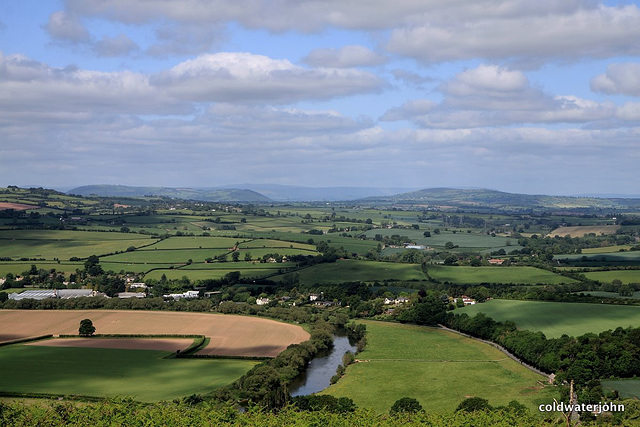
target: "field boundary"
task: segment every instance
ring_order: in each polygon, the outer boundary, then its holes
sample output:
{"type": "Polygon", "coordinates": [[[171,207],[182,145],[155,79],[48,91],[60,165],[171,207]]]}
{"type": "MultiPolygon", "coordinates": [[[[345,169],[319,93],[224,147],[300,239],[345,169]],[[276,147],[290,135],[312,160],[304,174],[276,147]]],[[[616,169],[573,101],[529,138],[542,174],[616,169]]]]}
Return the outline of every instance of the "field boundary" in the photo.
{"type": "Polygon", "coordinates": [[[502,352],[510,358],[519,363],[526,368],[535,373],[545,377],[551,382],[551,375],[555,374],[549,374],[542,371],[524,362],[520,359],[511,353],[506,349],[498,344],[491,341],[481,339],[447,327],[443,325],[439,324],[442,329],[468,338],[490,345],[496,348],[502,352]]]}
{"type": "Polygon", "coordinates": [[[39,336],[23,338],[19,339],[1,342],[0,343],[0,347],[16,344],[37,341],[51,338],[54,336],[51,334],[46,334],[48,335],[43,335],[39,336]]]}

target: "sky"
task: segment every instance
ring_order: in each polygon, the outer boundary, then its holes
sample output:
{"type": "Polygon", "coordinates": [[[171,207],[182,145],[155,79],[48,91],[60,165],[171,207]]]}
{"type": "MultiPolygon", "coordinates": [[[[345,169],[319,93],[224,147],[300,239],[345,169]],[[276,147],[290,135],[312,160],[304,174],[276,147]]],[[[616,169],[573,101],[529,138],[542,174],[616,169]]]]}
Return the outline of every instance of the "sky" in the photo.
{"type": "Polygon", "coordinates": [[[188,187],[211,187],[239,183],[281,184],[317,187],[478,187],[530,194],[640,194],[640,6],[635,1],[561,0],[133,0],[5,0],[0,2],[0,186],[12,185],[57,188],[94,184],[188,187]]]}

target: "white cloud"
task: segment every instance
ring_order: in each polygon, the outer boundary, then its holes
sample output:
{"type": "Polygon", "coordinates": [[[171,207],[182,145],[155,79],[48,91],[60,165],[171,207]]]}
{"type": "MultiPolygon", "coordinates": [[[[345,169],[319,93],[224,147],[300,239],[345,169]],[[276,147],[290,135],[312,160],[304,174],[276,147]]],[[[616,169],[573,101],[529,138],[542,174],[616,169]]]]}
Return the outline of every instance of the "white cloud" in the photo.
{"type": "Polygon", "coordinates": [[[220,53],[204,55],[181,63],[167,71],[160,73],[154,77],[153,83],[176,97],[197,101],[224,102],[257,102],[288,103],[306,99],[326,99],[353,94],[379,91],[385,86],[383,81],[373,74],[357,70],[339,69],[309,69],[296,66],[287,60],[277,60],[264,56],[245,53],[220,53]]]}
{"type": "Polygon", "coordinates": [[[369,73],[355,70],[323,69],[309,69],[296,66],[285,60],[276,60],[263,56],[238,53],[225,53],[203,56],[181,63],[166,71],[151,75],[129,71],[105,72],[80,69],[76,67],[55,68],[20,55],[5,55],[0,51],[0,110],[7,114],[18,115],[22,113],[63,112],[76,113],[90,111],[94,114],[110,113],[125,114],[190,114],[195,110],[195,103],[206,102],[250,103],[261,102],[284,104],[306,100],[325,99],[357,93],[365,93],[379,90],[385,85],[380,79],[369,73]]]}
{"type": "Polygon", "coordinates": [[[306,64],[317,67],[342,68],[346,68],[364,66],[374,66],[384,64],[387,59],[382,55],[378,54],[363,46],[353,45],[349,45],[338,49],[328,48],[316,49],[309,53],[303,60],[306,64]]]}
{"type": "Polygon", "coordinates": [[[384,0],[276,0],[267,2],[254,0],[151,0],[134,2],[126,0],[67,0],[66,7],[72,13],[82,16],[97,17],[131,24],[173,22],[182,30],[204,28],[236,22],[247,28],[283,32],[293,30],[306,33],[321,31],[328,27],[370,31],[393,30],[386,47],[390,52],[414,58],[427,63],[460,60],[469,58],[542,60],[546,59],[571,60],[585,57],[602,58],[640,53],[640,46],[633,42],[640,37],[640,11],[636,5],[618,6],[607,6],[592,0],[539,1],[521,0],[476,0],[472,2],[464,0],[399,0],[392,2],[384,0]]]}
{"type": "Polygon", "coordinates": [[[440,85],[439,90],[446,96],[440,105],[428,100],[407,102],[400,107],[391,109],[380,118],[388,121],[401,120],[411,120],[423,127],[450,129],[546,123],[585,123],[613,119],[616,115],[616,106],[609,102],[600,103],[573,96],[552,96],[532,86],[525,74],[520,71],[512,71],[493,65],[481,65],[476,68],[464,70],[456,75],[451,80],[440,85]]]}
{"type": "Polygon", "coordinates": [[[114,57],[127,55],[139,49],[138,45],[127,36],[123,34],[121,34],[115,37],[110,37],[106,36],[93,44],[93,48],[97,55],[101,57],[114,57]]]}
{"type": "Polygon", "coordinates": [[[155,30],[156,42],[147,49],[148,54],[155,57],[164,57],[172,55],[191,55],[209,51],[224,38],[223,28],[219,25],[214,24],[200,25],[173,23],[164,22],[155,30]]]}
{"type": "Polygon", "coordinates": [[[73,14],[68,13],[64,11],[56,11],[50,15],[48,22],[43,27],[48,33],[53,40],[57,41],[75,43],[85,43],[90,41],[91,37],[88,31],[81,22],[78,17],[73,14]]]}
{"type": "MultiPolygon", "coordinates": [[[[634,5],[619,7],[596,6],[589,2],[583,2],[578,8],[533,15],[526,14],[526,8],[518,2],[500,2],[504,5],[513,4],[513,13],[494,16],[463,17],[457,21],[448,21],[429,20],[418,25],[402,27],[394,30],[386,47],[390,52],[414,58],[427,63],[475,58],[497,59],[558,60],[574,60],[585,57],[602,58],[640,53],[640,45],[632,41],[640,38],[640,10],[634,5]]],[[[540,2],[546,6],[553,2],[540,2]]]]}
{"type": "Polygon", "coordinates": [[[593,91],[611,94],[621,94],[635,96],[640,96],[640,63],[622,63],[620,64],[612,64],[607,67],[607,72],[597,76],[591,80],[591,88],[593,91]]]}
{"type": "Polygon", "coordinates": [[[0,53],[0,110],[5,114],[17,114],[21,112],[84,112],[89,111],[95,114],[107,112],[129,114],[147,114],[165,112],[189,112],[191,108],[183,102],[170,98],[150,85],[148,76],[130,71],[108,72],[85,70],[72,67],[64,68],[55,68],[19,55],[5,56],[0,53]]]}

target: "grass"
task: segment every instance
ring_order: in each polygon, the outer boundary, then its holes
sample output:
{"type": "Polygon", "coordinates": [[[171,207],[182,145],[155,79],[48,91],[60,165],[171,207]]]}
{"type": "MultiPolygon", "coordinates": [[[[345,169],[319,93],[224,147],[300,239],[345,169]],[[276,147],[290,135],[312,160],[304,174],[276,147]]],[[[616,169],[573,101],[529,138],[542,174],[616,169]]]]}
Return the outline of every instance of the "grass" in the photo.
{"type": "Polygon", "coordinates": [[[640,283],[640,270],[613,270],[609,271],[602,271],[582,273],[587,278],[591,280],[596,280],[605,283],[611,283],[612,281],[617,279],[620,280],[624,283],[640,283]]]}
{"type": "Polygon", "coordinates": [[[623,380],[608,380],[602,381],[602,386],[605,391],[613,390],[617,390],[622,398],[640,398],[640,380],[632,379],[625,379],[623,380]]]}
{"type": "Polygon", "coordinates": [[[15,275],[22,275],[22,273],[30,270],[31,265],[35,265],[39,269],[41,268],[47,270],[54,269],[58,272],[63,272],[66,274],[75,273],[75,269],[83,269],[85,264],[81,263],[67,262],[62,261],[59,263],[55,261],[25,261],[21,262],[0,262],[0,277],[5,277],[7,273],[11,273],[15,275]]]}
{"type": "Polygon", "coordinates": [[[41,393],[82,395],[102,397],[113,396],[131,396],[136,400],[148,402],[174,399],[193,394],[203,394],[230,383],[241,376],[258,362],[239,360],[163,359],[169,353],[160,351],[81,348],[63,348],[14,345],[0,348],[0,364],[3,368],[1,391],[20,393],[41,393]]]}
{"type": "Polygon", "coordinates": [[[138,247],[154,242],[148,237],[144,237],[137,234],[76,231],[44,230],[0,230],[0,257],[10,257],[17,260],[22,257],[31,258],[44,258],[51,261],[53,258],[66,259],[73,257],[85,257],[121,251],[125,251],[130,246],[138,247]]]}
{"type": "Polygon", "coordinates": [[[526,301],[500,300],[495,299],[484,303],[458,309],[454,312],[459,314],[466,313],[471,316],[481,312],[498,321],[512,320],[521,329],[536,331],[541,331],[549,338],[555,338],[565,334],[572,336],[579,336],[589,332],[598,333],[610,329],[614,330],[618,327],[626,328],[631,326],[636,327],[640,326],[640,307],[603,304],[573,303],[526,301]]]}
{"type": "MultiPolygon", "coordinates": [[[[266,276],[278,271],[277,269],[261,268],[242,269],[234,267],[232,263],[226,263],[226,269],[208,269],[196,270],[176,269],[166,270],[164,269],[151,271],[145,275],[145,279],[154,279],[159,280],[163,274],[166,275],[167,279],[180,279],[185,276],[192,280],[220,279],[230,272],[239,271],[242,279],[254,279],[266,276]]],[[[283,264],[275,264],[280,266],[283,264]]]]}
{"type": "Polygon", "coordinates": [[[228,250],[234,246],[238,242],[243,242],[244,239],[240,239],[223,237],[172,237],[162,240],[144,250],[164,249],[224,249],[228,250]]]}
{"type": "Polygon", "coordinates": [[[380,413],[387,412],[396,400],[403,397],[412,397],[418,400],[427,412],[452,412],[464,398],[478,396],[489,400],[492,405],[504,405],[515,399],[526,405],[533,410],[538,404],[551,402],[556,393],[554,389],[539,386],[536,382],[545,378],[530,371],[489,345],[453,333],[431,328],[370,321],[366,321],[368,347],[356,357],[369,361],[348,366],[345,376],[339,382],[322,392],[339,397],[351,397],[358,406],[380,413]]]}
{"type": "MultiPolygon", "coordinates": [[[[300,283],[304,284],[327,283],[339,283],[353,281],[371,282],[421,280],[426,280],[426,277],[422,271],[420,264],[409,264],[389,263],[373,261],[349,260],[340,260],[333,263],[326,263],[300,270],[294,274],[298,274],[300,283]]],[[[281,280],[285,275],[272,277],[274,281],[281,280]]]]}
{"type": "Polygon", "coordinates": [[[610,246],[594,248],[588,248],[582,249],[582,253],[585,254],[593,254],[606,253],[617,252],[621,250],[628,250],[633,246],[629,245],[617,245],[613,246],[610,246]]]}
{"type": "Polygon", "coordinates": [[[190,258],[194,262],[204,262],[206,258],[212,258],[230,252],[226,249],[167,249],[163,250],[143,250],[123,253],[100,258],[100,262],[122,262],[138,264],[177,264],[186,263],[190,258]]]}
{"type": "Polygon", "coordinates": [[[409,229],[374,229],[366,232],[365,234],[368,238],[373,239],[377,233],[383,236],[390,236],[396,234],[402,236],[406,236],[419,244],[434,247],[443,248],[448,241],[464,249],[486,249],[497,250],[503,248],[508,252],[520,248],[517,244],[517,239],[497,236],[493,237],[484,233],[476,232],[471,233],[447,231],[442,230],[440,234],[436,234],[431,228],[431,237],[424,237],[424,229],[417,230],[409,229]]]}
{"type": "Polygon", "coordinates": [[[500,266],[488,267],[446,266],[435,265],[427,267],[427,271],[430,277],[441,282],[447,282],[461,284],[500,283],[531,284],[529,285],[541,284],[577,283],[575,280],[558,275],[551,272],[533,267],[523,266],[512,266],[504,267],[500,266]]]}
{"type": "Polygon", "coordinates": [[[598,297],[616,298],[633,299],[640,299],[640,291],[636,291],[630,296],[620,296],[618,292],[596,291],[584,291],[582,292],[577,292],[577,294],[583,294],[590,295],[598,297]]]}

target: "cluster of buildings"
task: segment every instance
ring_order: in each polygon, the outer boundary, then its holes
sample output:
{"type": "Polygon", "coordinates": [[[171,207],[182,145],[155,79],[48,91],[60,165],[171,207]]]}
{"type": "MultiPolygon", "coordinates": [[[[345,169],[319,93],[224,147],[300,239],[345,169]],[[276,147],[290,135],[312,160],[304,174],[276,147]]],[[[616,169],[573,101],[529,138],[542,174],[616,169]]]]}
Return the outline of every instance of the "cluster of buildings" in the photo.
{"type": "Polygon", "coordinates": [[[50,298],[67,299],[83,297],[107,296],[103,293],[87,289],[59,289],[43,290],[37,289],[39,290],[27,290],[20,293],[12,293],[8,295],[8,299],[15,300],[31,299],[40,300],[50,298]]]}

